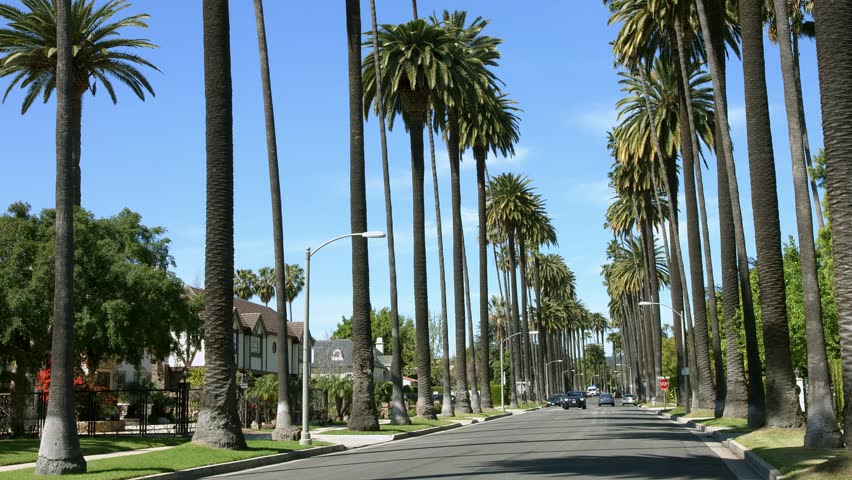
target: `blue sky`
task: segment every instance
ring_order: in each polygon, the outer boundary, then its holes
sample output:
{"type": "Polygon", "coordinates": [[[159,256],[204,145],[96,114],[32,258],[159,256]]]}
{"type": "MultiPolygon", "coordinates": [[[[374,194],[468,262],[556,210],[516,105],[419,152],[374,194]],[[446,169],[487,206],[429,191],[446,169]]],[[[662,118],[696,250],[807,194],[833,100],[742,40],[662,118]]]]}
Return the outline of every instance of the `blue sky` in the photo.
{"type": "MultiPolygon", "coordinates": [[[[522,110],[521,135],[514,158],[490,158],[489,172],[511,171],[526,174],[544,197],[559,235],[559,251],[577,275],[577,291],[590,310],[607,314],[607,296],[599,273],[609,235],[603,228],[604,212],[611,197],[606,177],[611,161],[606,150],[606,130],[617,121],[613,104],[621,97],[609,44],[617,30],[607,25],[608,13],[600,2],[538,2],[534,8],[518,8],[517,2],[418,1],[421,17],[450,7],[492,20],[484,33],[504,39],[498,75],[522,110]]],[[[148,72],[157,96],[141,103],[128,89],[121,89],[116,107],[103,92],[84,99],[82,154],[83,206],[99,216],[113,215],[125,207],[141,213],[145,224],[166,227],[178,276],[190,285],[203,285],[205,173],[201,1],[137,2],[129,11],[150,13],[150,29],[125,31],[126,36],[147,37],[160,48],[142,53],[163,72],[148,72]]],[[[347,68],[344,2],[318,7],[316,2],[265,2],[284,203],[286,261],[303,264],[305,250],[349,229],[347,68]]],[[[235,155],[235,252],[237,269],[273,265],[270,201],[254,15],[250,1],[233,1],[231,5],[235,155]]],[[[36,211],[54,206],[54,102],[35,104],[25,116],[20,115],[21,92],[13,92],[0,108],[3,168],[0,174],[0,206],[26,200],[36,211]]],[[[322,338],[331,333],[342,315],[351,314],[351,275],[349,242],[338,242],[312,258],[311,318],[314,336],[322,338]]],[[[401,124],[388,136],[389,143],[401,314],[413,316],[410,158],[407,138],[401,124]]],[[[795,234],[791,170],[778,50],[767,42],[766,55],[783,235],[795,234]]],[[[728,68],[730,115],[747,235],[753,234],[748,172],[741,64],[733,59],[728,68]]],[[[378,122],[370,117],[365,128],[370,230],[385,230],[378,122]]],[[[812,149],[822,145],[814,43],[802,41],[802,78],[812,149]]],[[[471,268],[471,285],[477,285],[475,171],[468,155],[462,166],[462,212],[471,268]]],[[[426,177],[427,244],[430,309],[440,310],[434,209],[431,176],[426,177]]],[[[370,240],[371,296],[374,308],[389,304],[386,241],[370,240]]],[[[446,261],[452,260],[448,163],[444,146],[436,145],[446,261]]],[[[379,23],[399,23],[411,19],[410,2],[378,0],[379,23]]],[[[715,167],[704,173],[714,252],[718,252],[715,167]]],[[[369,2],[362,1],[363,31],[369,30],[369,2]]],[[[304,318],[302,296],[294,304],[295,321],[304,318]]],[[[448,294],[452,329],[452,271],[448,272],[448,294]]],[[[478,318],[477,292],[472,292],[473,318],[478,318]]],[[[753,240],[749,240],[749,255],[754,258],[753,240]]]]}

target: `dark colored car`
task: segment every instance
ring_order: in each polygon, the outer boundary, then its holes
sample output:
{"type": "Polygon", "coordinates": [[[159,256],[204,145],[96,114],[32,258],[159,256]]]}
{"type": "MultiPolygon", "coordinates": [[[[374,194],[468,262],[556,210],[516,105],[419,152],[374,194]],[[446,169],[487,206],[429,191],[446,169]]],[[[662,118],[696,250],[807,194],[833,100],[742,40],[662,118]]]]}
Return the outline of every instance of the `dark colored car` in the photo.
{"type": "Polygon", "coordinates": [[[547,401],[547,406],[554,406],[561,405],[566,395],[562,394],[555,394],[548,398],[547,401]]]}
{"type": "Polygon", "coordinates": [[[624,393],[622,397],[622,405],[631,404],[631,405],[635,405],[636,403],[635,396],[631,393],[624,393]]]}
{"type": "Polygon", "coordinates": [[[609,405],[614,407],[615,405],[615,401],[612,395],[607,393],[602,393],[604,394],[601,394],[598,400],[598,404],[599,406],[604,405],[609,405]]]}
{"type": "Polygon", "coordinates": [[[563,409],[568,409],[572,407],[586,409],[586,397],[584,392],[580,391],[568,391],[565,395],[562,405],[563,409]]]}

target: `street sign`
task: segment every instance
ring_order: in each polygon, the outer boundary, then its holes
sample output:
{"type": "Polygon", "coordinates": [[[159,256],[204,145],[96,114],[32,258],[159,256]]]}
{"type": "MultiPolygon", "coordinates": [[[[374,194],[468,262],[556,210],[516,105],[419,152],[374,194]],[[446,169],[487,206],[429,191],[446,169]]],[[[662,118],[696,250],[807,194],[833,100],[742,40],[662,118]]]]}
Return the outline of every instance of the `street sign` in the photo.
{"type": "Polygon", "coordinates": [[[659,388],[664,391],[666,391],[669,387],[669,380],[664,378],[663,378],[659,380],[659,388]]]}

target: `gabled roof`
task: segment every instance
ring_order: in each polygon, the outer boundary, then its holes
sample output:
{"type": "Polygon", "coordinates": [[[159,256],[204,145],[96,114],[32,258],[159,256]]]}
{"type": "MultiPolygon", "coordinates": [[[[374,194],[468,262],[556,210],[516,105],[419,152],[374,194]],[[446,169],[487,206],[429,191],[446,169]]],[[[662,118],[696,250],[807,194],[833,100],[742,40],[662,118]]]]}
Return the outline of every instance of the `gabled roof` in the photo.
{"type": "MultiPolygon", "coordinates": [[[[279,318],[277,313],[274,309],[235,297],[233,301],[234,310],[239,318],[243,328],[253,331],[258,321],[262,322],[263,326],[270,335],[277,335],[279,331],[279,318]]],[[[303,333],[303,322],[297,322],[287,321],[287,330],[288,336],[296,339],[301,340],[303,333]]],[[[202,293],[203,289],[191,287],[186,288],[193,295],[202,293]]]]}
{"type": "MultiPolygon", "coordinates": [[[[335,339],[331,340],[319,340],[315,342],[313,348],[312,369],[317,369],[317,373],[338,373],[338,371],[351,371],[353,366],[354,352],[354,342],[350,339],[335,339]],[[342,360],[333,360],[333,355],[336,350],[339,350],[342,357],[342,360]]],[[[379,358],[382,355],[373,347],[374,368],[385,368],[379,358]]]]}

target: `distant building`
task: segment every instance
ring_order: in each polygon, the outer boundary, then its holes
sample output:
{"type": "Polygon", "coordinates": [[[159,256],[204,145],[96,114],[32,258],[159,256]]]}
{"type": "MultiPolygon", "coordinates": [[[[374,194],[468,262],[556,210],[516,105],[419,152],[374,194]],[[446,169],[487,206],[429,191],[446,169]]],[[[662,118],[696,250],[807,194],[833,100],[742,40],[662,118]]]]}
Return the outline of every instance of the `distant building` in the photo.
{"type": "MultiPolygon", "coordinates": [[[[324,375],[351,375],[353,371],[353,365],[354,343],[349,339],[340,339],[338,340],[323,340],[314,342],[312,350],[311,376],[324,375]]],[[[374,361],[373,373],[375,381],[390,381],[389,361],[387,368],[379,358],[383,356],[382,351],[374,347],[373,351],[374,361]]]]}

